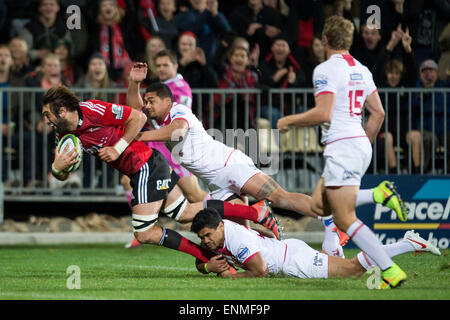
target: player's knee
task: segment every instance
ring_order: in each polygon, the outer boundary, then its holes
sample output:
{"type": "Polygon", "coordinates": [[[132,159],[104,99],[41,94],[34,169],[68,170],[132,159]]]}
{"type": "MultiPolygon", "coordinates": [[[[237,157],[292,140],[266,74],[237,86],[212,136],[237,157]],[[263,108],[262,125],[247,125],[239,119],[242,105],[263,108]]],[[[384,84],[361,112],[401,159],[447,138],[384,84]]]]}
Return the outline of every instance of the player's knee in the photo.
{"type": "Polygon", "coordinates": [[[158,219],[158,214],[144,215],[136,214],[132,214],[132,225],[134,230],[134,234],[137,240],[141,243],[157,243],[158,241],[154,234],[155,226],[158,219]]]}
{"type": "Polygon", "coordinates": [[[160,241],[158,240],[154,228],[152,228],[148,230],[143,232],[134,232],[134,237],[135,235],[136,240],[142,244],[156,244],[160,241]]]}
{"type": "Polygon", "coordinates": [[[189,222],[190,221],[185,221],[188,214],[184,212],[188,206],[188,202],[184,195],[180,195],[176,200],[166,206],[161,212],[171,218],[181,223],[189,222]]]}

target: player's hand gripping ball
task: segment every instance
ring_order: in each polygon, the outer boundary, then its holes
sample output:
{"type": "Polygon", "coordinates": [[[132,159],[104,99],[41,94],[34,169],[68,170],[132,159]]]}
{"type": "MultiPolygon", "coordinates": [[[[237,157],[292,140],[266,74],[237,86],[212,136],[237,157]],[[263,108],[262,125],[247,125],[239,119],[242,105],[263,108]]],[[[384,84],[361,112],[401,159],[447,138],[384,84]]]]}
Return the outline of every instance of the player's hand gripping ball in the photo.
{"type": "Polygon", "coordinates": [[[82,157],[82,146],[81,142],[79,138],[73,134],[67,134],[61,138],[58,144],[58,152],[62,152],[68,145],[68,150],[66,151],[67,153],[71,152],[74,148],[78,154],[77,159],[78,161],[74,164],[65,169],[64,172],[70,173],[78,169],[81,163],[82,157]]]}

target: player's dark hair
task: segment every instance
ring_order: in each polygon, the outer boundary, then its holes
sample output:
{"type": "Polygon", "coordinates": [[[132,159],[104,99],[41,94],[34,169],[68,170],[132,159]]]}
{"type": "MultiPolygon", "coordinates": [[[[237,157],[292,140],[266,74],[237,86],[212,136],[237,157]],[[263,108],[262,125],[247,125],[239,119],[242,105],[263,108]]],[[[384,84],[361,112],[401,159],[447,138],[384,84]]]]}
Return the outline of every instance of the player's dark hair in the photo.
{"type": "Polygon", "coordinates": [[[145,91],[146,93],[151,92],[155,92],[157,96],[161,98],[162,99],[166,98],[170,98],[173,103],[174,101],[174,99],[172,93],[170,89],[166,84],[160,82],[156,82],[154,83],[153,83],[148,86],[145,91]]]}
{"type": "Polygon", "coordinates": [[[177,64],[177,57],[175,52],[169,49],[165,49],[160,51],[155,55],[154,60],[154,61],[156,65],[156,60],[161,57],[168,57],[170,61],[174,64],[177,64]]]}
{"type": "Polygon", "coordinates": [[[198,213],[194,218],[192,222],[191,229],[192,232],[197,233],[201,230],[206,227],[208,228],[215,229],[217,228],[222,220],[222,219],[219,213],[215,209],[211,208],[206,208],[202,210],[198,212],[198,213]]]}
{"type": "Polygon", "coordinates": [[[48,90],[42,100],[42,106],[49,104],[50,110],[53,114],[58,115],[59,113],[59,109],[64,106],[68,111],[72,112],[78,110],[79,108],[80,99],[71,91],[67,87],[63,86],[59,86],[57,87],[53,87],[48,90]]]}

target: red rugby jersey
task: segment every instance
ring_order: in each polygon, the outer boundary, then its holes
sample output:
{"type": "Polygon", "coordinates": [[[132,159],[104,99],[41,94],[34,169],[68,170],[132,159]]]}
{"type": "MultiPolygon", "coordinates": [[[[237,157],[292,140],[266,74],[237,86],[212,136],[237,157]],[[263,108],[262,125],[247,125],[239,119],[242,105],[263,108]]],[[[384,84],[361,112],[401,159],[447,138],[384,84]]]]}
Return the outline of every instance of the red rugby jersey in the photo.
{"type": "MultiPolygon", "coordinates": [[[[97,157],[99,149],[108,146],[114,146],[123,135],[125,130],[125,123],[132,111],[133,110],[129,107],[91,99],[80,103],[81,112],[79,124],[74,134],[81,140],[82,146],[84,151],[97,157]]],[[[122,173],[129,176],[137,172],[148,160],[152,153],[152,149],[143,142],[139,142],[133,140],[116,161],[108,163],[122,173]]]]}

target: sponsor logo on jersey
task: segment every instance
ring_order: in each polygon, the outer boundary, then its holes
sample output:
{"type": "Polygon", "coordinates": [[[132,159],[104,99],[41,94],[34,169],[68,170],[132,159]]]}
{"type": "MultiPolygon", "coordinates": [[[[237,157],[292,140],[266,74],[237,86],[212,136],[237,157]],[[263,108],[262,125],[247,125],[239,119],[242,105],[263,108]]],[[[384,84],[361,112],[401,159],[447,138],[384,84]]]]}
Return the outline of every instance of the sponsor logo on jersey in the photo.
{"type": "Polygon", "coordinates": [[[324,86],[328,84],[328,79],[327,75],[323,74],[318,74],[315,78],[314,83],[314,87],[315,89],[319,89],[324,86]]]}
{"type": "Polygon", "coordinates": [[[91,133],[96,131],[102,128],[100,127],[92,127],[94,128],[89,128],[89,132],[91,132],[91,133]]]}
{"type": "Polygon", "coordinates": [[[363,78],[362,74],[358,73],[354,73],[350,74],[350,79],[353,80],[363,80],[363,78]]]}
{"type": "Polygon", "coordinates": [[[169,188],[169,184],[171,181],[170,177],[169,179],[157,180],[156,182],[156,186],[157,190],[168,190],[169,188]]]}
{"type": "Polygon", "coordinates": [[[249,253],[249,249],[243,244],[242,243],[239,247],[237,257],[240,260],[244,260],[248,257],[249,253]]]}
{"type": "Polygon", "coordinates": [[[117,120],[121,120],[123,117],[123,106],[118,105],[114,104],[112,104],[112,112],[117,120]]]}

